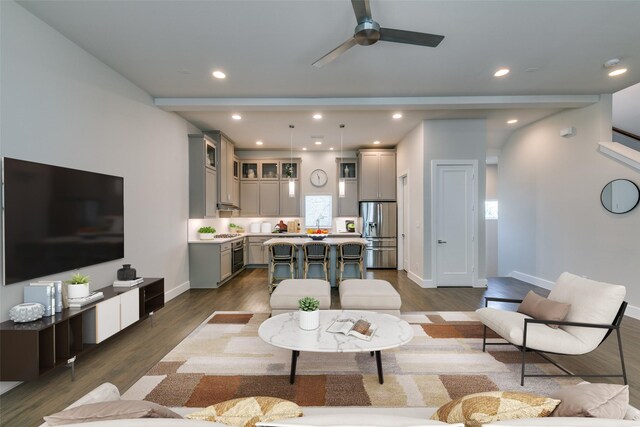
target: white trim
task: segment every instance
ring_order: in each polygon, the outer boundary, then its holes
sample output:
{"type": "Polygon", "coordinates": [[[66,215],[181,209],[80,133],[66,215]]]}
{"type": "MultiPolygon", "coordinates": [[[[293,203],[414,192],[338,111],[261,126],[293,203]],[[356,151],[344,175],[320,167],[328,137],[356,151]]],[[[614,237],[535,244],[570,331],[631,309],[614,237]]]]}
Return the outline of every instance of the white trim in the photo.
{"type": "Polygon", "coordinates": [[[190,288],[190,281],[188,281],[181,284],[170,290],[165,292],[165,303],[175,298],[181,294],[189,290],[190,288]]]}
{"type": "Polygon", "coordinates": [[[555,286],[555,282],[549,281],[541,278],[516,271],[512,271],[507,276],[541,287],[545,289],[550,290],[555,286]]]}
{"type": "Polygon", "coordinates": [[[420,278],[419,276],[412,272],[408,271],[407,274],[408,278],[422,288],[433,288],[437,287],[434,284],[433,280],[420,278]]]}
{"type": "MultiPolygon", "coordinates": [[[[479,223],[478,204],[479,181],[478,174],[478,160],[472,159],[453,160],[445,159],[431,160],[431,249],[432,284],[437,280],[437,266],[436,253],[437,247],[436,224],[436,210],[434,201],[435,199],[435,186],[436,166],[449,165],[472,166],[474,176],[473,183],[473,200],[472,202],[475,207],[475,216],[472,222],[472,233],[474,237],[472,256],[473,269],[472,282],[462,286],[474,286],[478,281],[478,271],[479,267],[478,262],[479,255],[478,238],[479,223]]],[[[437,288],[437,285],[432,286],[437,288]]]]}
{"type": "MultiPolygon", "coordinates": [[[[407,241],[407,248],[410,248],[410,240],[410,234],[407,229],[411,223],[410,218],[410,209],[408,209],[406,213],[407,220],[405,224],[404,215],[398,215],[397,221],[398,223],[398,231],[402,231],[405,236],[403,239],[400,235],[396,236],[397,251],[398,257],[398,270],[403,270],[409,272],[410,268],[410,265],[404,265],[404,259],[407,258],[410,262],[410,249],[409,250],[408,257],[405,257],[404,250],[404,245],[398,244],[398,237],[402,238],[404,243],[405,238],[407,241]],[[403,227],[399,227],[401,223],[403,227]]],[[[398,202],[398,213],[402,212],[404,214],[406,204],[410,204],[410,198],[408,198],[410,181],[409,180],[409,171],[407,170],[398,174],[397,179],[397,194],[401,195],[402,199],[399,198],[398,202]],[[403,179],[406,179],[407,187],[407,192],[404,191],[403,179]]]]}
{"type": "Polygon", "coordinates": [[[599,142],[599,151],[604,154],[612,158],[630,166],[640,172],[640,152],[639,152],[619,143],[611,141],[612,142],[599,142]]]}
{"type": "MultiPolygon", "coordinates": [[[[513,271],[508,274],[508,276],[549,290],[553,289],[555,282],[550,281],[534,276],[523,273],[517,271],[513,271]]],[[[630,317],[636,319],[640,320],[640,307],[629,304],[628,303],[625,315],[630,317]]]]}
{"type": "Polygon", "coordinates": [[[477,281],[476,279],[474,286],[472,287],[479,288],[487,288],[488,286],[488,280],[486,279],[478,279],[477,281]]]}
{"type": "Polygon", "coordinates": [[[5,393],[23,383],[20,381],[16,382],[12,381],[0,381],[0,395],[5,393]]]}

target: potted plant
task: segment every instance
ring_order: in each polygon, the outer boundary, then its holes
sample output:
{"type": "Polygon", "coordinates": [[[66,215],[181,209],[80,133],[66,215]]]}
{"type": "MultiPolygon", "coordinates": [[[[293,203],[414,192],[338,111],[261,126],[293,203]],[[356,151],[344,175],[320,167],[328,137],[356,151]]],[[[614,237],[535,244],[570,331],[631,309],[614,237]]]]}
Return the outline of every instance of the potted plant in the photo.
{"type": "Polygon", "coordinates": [[[216,229],[212,227],[208,226],[203,226],[198,229],[199,237],[199,239],[204,240],[212,240],[216,231],[216,229]]]}
{"type": "Polygon", "coordinates": [[[89,295],[90,281],[90,277],[79,273],[71,275],[71,279],[66,281],[67,289],[67,298],[80,298],[85,297],[89,295]]]}
{"type": "Polygon", "coordinates": [[[299,305],[299,318],[300,328],[304,330],[313,330],[319,328],[319,301],[312,297],[304,297],[298,301],[299,305]]]}
{"type": "Polygon", "coordinates": [[[229,226],[229,232],[232,233],[236,233],[237,231],[237,225],[233,223],[230,223],[229,226]]]}

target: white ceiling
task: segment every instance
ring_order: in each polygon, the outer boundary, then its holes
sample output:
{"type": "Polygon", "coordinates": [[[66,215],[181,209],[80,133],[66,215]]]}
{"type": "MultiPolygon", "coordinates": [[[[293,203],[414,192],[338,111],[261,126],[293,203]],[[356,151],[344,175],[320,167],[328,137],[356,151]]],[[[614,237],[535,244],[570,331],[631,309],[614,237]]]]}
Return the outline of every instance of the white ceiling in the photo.
{"type": "Polygon", "coordinates": [[[250,147],[259,138],[274,144],[269,149],[289,147],[288,123],[297,122],[296,140],[305,141],[317,133],[335,138],[338,123],[346,123],[345,141],[351,146],[362,146],[376,138],[392,146],[423,118],[487,117],[490,146],[499,147],[511,129],[502,121],[508,116],[519,116],[518,127],[566,107],[559,103],[552,106],[517,104],[505,97],[505,104],[469,110],[456,105],[459,100],[439,108],[416,106],[407,110],[401,122],[390,122],[389,115],[395,108],[372,110],[364,103],[347,108],[322,107],[326,119],[319,123],[308,121],[314,105],[302,109],[288,102],[275,107],[275,102],[264,108],[212,107],[191,108],[194,98],[248,98],[433,97],[575,95],[613,93],[640,81],[640,1],[463,1],[371,0],[372,15],[382,26],[446,35],[438,49],[382,42],[368,47],[355,46],[336,61],[318,69],[310,64],[351,36],[356,23],[349,0],[175,1],[87,1],[31,0],[18,3],[156,98],[182,98],[181,102],[170,102],[173,109],[198,126],[223,130],[242,147],[250,147]],[[608,78],[602,64],[612,57],[619,57],[630,72],[616,79],[608,78]],[[499,80],[491,76],[499,66],[508,66],[513,72],[499,80]],[[227,80],[214,80],[210,73],[218,67],[227,73],[227,80]],[[230,112],[240,111],[245,119],[236,123],[229,119],[230,112]]]}

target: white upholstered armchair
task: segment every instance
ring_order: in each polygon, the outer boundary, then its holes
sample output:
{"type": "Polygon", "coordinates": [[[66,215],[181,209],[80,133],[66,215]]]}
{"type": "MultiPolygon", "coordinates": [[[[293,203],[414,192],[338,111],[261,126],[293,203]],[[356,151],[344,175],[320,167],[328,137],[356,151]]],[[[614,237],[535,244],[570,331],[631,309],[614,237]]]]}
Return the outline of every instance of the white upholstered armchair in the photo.
{"type": "Polygon", "coordinates": [[[620,326],[627,304],[624,300],[626,292],[625,287],[591,280],[565,272],[559,277],[547,299],[571,305],[564,321],[536,319],[521,313],[488,307],[490,302],[519,303],[523,300],[487,297],[485,307],[475,311],[484,325],[483,352],[487,345],[498,345],[511,344],[522,350],[521,385],[524,385],[524,378],[538,376],[564,376],[562,375],[543,375],[525,374],[525,353],[533,350],[562,370],[566,375],[585,377],[621,377],[627,383],[620,331],[620,326]],[[556,363],[543,353],[570,355],[582,355],[595,350],[609,335],[612,331],[616,331],[622,372],[618,374],[579,375],[573,373],[556,363]],[[506,343],[486,342],[487,327],[506,340],[506,343]],[[560,325],[555,330],[548,325],[560,325]]]}

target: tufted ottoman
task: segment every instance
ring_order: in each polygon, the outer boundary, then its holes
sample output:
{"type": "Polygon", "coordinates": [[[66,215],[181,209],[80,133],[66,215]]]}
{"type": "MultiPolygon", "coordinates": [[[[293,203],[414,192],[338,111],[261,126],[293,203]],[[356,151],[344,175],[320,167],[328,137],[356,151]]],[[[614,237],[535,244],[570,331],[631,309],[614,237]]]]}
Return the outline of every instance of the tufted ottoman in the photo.
{"type": "Polygon", "coordinates": [[[340,300],[342,309],[367,310],[400,316],[401,301],[400,296],[393,286],[388,281],[373,279],[351,279],[342,281],[339,286],[340,300]]]}
{"type": "Polygon", "coordinates": [[[328,281],[316,279],[287,279],[279,283],[271,295],[270,303],[273,315],[280,314],[299,310],[298,300],[304,297],[312,297],[317,299],[320,303],[320,310],[330,309],[331,299],[330,283],[328,281]]]}

